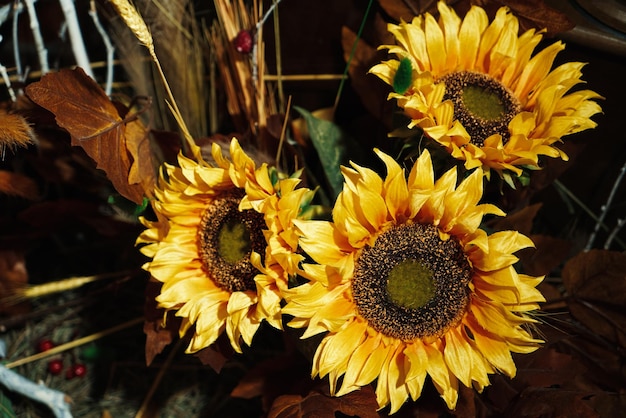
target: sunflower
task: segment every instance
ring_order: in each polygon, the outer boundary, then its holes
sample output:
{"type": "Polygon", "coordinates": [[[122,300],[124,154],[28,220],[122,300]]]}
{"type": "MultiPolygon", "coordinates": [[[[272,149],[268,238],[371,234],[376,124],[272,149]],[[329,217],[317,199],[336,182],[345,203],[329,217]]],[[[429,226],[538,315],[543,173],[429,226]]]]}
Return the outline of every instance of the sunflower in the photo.
{"type": "Polygon", "coordinates": [[[531,29],[518,36],[519,22],[506,7],[500,8],[491,24],[483,8],[473,6],[462,21],[445,2],[438,2],[439,22],[429,13],[415,17],[410,23],[391,24],[387,27],[399,45],[380,46],[398,57],[376,65],[369,71],[396,88],[388,97],[395,100],[411,120],[408,126],[421,128],[425,134],[443,146],[455,158],[463,161],[467,169],[481,167],[488,177],[492,169],[510,182],[512,174],[520,176],[523,167],[538,169],[538,157],[542,155],[567,159],[567,155],[555,146],[563,136],[596,127],[590,117],[602,110],[594,100],[602,97],[593,91],[583,90],[568,93],[580,80],[583,63],[568,62],[551,70],[555,57],[565,46],[560,42],[553,43],[533,56],[533,51],[542,39],[542,33],[531,29]]]}
{"type": "Polygon", "coordinates": [[[158,221],[141,220],[147,228],[138,238],[138,244],[146,244],[140,250],[152,259],[143,266],[157,280],[163,283],[161,292],[157,297],[158,306],[183,318],[179,333],[183,336],[195,325],[187,352],[195,352],[212,344],[225,329],[234,350],[241,353],[241,339],[249,346],[263,319],[275,328],[282,329],[280,288],[286,288],[289,276],[294,274],[301,256],[287,251],[297,245],[297,238],[289,229],[293,229],[292,220],[302,213],[301,208],[309,203],[312,192],[307,189],[296,189],[299,180],[278,175],[276,170],[263,164],[257,169],[254,162],[242,149],[234,138],[230,145],[231,161],[225,157],[217,144],[213,144],[212,155],[215,165],[210,165],[202,159],[198,161],[179,155],[179,166],[164,164],[153,206],[158,221]]]}
{"type": "Polygon", "coordinates": [[[302,338],[326,332],[314,355],[312,373],[321,377],[329,376],[331,393],[340,396],[376,381],[376,391],[379,407],[391,404],[391,413],[396,412],[408,398],[418,399],[428,375],[450,409],[455,407],[458,395],[458,383],[481,390],[489,384],[489,374],[500,372],[512,377],[517,372],[511,354],[533,352],[542,341],[534,338],[528,329],[535,321],[529,315],[544,299],[536,287],[542,279],[517,273],[513,266],[517,260],[513,252],[532,245],[531,240],[518,232],[506,231],[488,234],[479,227],[486,214],[503,215],[502,211],[490,204],[477,204],[482,196],[482,172],[475,170],[457,186],[457,172],[454,168],[435,181],[430,154],[426,150],[416,161],[407,178],[403,169],[389,155],[376,151],[387,167],[387,176],[383,179],[370,169],[353,164],[351,168],[342,167],[345,183],[333,209],[333,221],[294,221],[301,232],[300,246],[314,262],[303,266],[308,282],[285,292],[286,305],[282,312],[293,316],[290,326],[305,329],[302,338]]]}

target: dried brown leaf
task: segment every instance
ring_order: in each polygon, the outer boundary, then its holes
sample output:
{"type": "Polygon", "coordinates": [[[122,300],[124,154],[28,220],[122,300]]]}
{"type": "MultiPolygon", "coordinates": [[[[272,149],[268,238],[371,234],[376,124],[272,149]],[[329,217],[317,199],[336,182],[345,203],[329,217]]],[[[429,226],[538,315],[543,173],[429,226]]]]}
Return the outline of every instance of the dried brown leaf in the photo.
{"type": "Polygon", "coordinates": [[[199,359],[203,365],[208,365],[218,374],[228,359],[224,354],[214,348],[215,347],[210,346],[194,354],[199,359]]]}
{"type": "Polygon", "coordinates": [[[528,236],[531,233],[534,219],[542,205],[541,202],[525,207],[517,211],[509,213],[503,218],[496,218],[490,225],[490,227],[497,231],[512,230],[517,231],[528,236]]]}
{"type": "Polygon", "coordinates": [[[529,235],[536,247],[521,250],[518,254],[524,268],[524,272],[529,275],[540,276],[547,275],[564,262],[570,253],[572,243],[570,241],[546,235],[538,234],[529,235]]]}
{"type": "Polygon", "coordinates": [[[359,390],[340,397],[333,397],[328,394],[317,391],[311,391],[307,396],[303,397],[299,395],[284,395],[276,398],[268,414],[268,418],[312,418],[335,417],[337,412],[350,416],[356,416],[362,418],[378,418],[376,396],[373,390],[369,385],[359,390]]]}
{"type": "Polygon", "coordinates": [[[386,13],[396,21],[402,21],[410,22],[413,17],[428,11],[432,13],[432,12],[436,11],[437,0],[378,0],[379,4],[386,13]]]}
{"type": "Polygon", "coordinates": [[[29,177],[16,173],[4,170],[0,170],[0,193],[14,196],[18,196],[30,200],[37,200],[39,197],[39,191],[36,183],[29,177]]]}
{"type": "Polygon", "coordinates": [[[145,351],[146,363],[149,366],[157,355],[161,353],[173,340],[177,333],[171,321],[164,327],[162,322],[166,311],[157,307],[156,297],[160,292],[162,285],[163,284],[152,278],[147,283],[145,292],[146,296],[144,307],[144,314],[145,318],[144,327],[144,332],[146,335],[145,351]]]}
{"type": "MultiPolygon", "coordinates": [[[[285,395],[285,388],[289,388],[289,393],[307,393],[312,386],[313,381],[309,378],[310,370],[310,362],[296,351],[287,348],[287,352],[261,362],[249,370],[240,380],[238,384],[231,392],[231,397],[249,399],[261,396],[264,410],[269,410],[275,399],[279,396],[285,395]]],[[[291,341],[286,337],[285,342],[291,341]]]]}
{"type": "Polygon", "coordinates": [[[558,388],[545,388],[529,387],[521,393],[517,400],[506,412],[505,416],[513,418],[544,417],[568,417],[591,418],[599,418],[600,416],[592,407],[590,403],[586,398],[590,397],[590,393],[583,391],[565,391],[558,388]]]}
{"type": "Polygon", "coordinates": [[[578,254],[563,267],[563,283],[569,295],[568,302],[572,315],[589,329],[613,343],[626,347],[626,313],[622,310],[626,303],[626,253],[606,250],[593,250],[578,254]]]}
{"type": "Polygon", "coordinates": [[[143,198],[144,192],[141,184],[129,184],[128,178],[132,161],[132,157],[127,148],[125,135],[126,123],[120,116],[117,109],[97,83],[83,72],[82,68],[71,70],[64,69],[57,73],[49,73],[40,80],[26,87],[26,92],[32,101],[53,113],[59,126],[67,130],[72,138],[72,145],[82,147],[85,151],[97,164],[97,168],[104,170],[118,192],[129,200],[139,204],[143,198]]]}
{"type": "Polygon", "coordinates": [[[4,149],[5,147],[11,150],[14,150],[18,147],[25,147],[29,144],[35,142],[35,135],[28,122],[20,115],[12,113],[9,113],[2,109],[0,109],[0,150],[4,149]]]}

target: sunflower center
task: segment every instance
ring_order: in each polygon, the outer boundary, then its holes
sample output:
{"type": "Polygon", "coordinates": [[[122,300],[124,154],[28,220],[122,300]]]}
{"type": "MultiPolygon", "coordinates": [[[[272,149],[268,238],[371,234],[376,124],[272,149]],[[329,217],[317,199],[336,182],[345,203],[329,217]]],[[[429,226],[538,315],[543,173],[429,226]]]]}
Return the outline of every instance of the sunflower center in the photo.
{"type": "Polygon", "coordinates": [[[218,236],[218,243],[219,253],[226,262],[233,264],[244,258],[249,253],[251,245],[250,240],[250,232],[244,223],[241,222],[237,219],[230,219],[226,222],[224,222],[219,231],[218,236]]]}
{"type": "Polygon", "coordinates": [[[250,252],[254,251],[262,255],[267,245],[262,231],[266,228],[263,216],[258,212],[251,210],[239,211],[238,207],[241,199],[240,195],[232,193],[215,199],[204,212],[201,220],[197,239],[200,259],[205,273],[221,288],[230,292],[250,290],[255,290],[254,276],[259,272],[250,262],[250,252]]]}
{"type": "Polygon", "coordinates": [[[507,124],[521,111],[521,105],[512,92],[505,86],[493,78],[485,74],[462,71],[445,75],[437,81],[446,84],[446,91],[443,99],[453,101],[455,118],[460,121],[470,136],[470,142],[478,146],[483,146],[485,139],[496,133],[502,137],[503,143],[507,142],[510,136],[507,124]]]}
{"type": "Polygon", "coordinates": [[[388,336],[406,341],[422,338],[435,338],[442,335],[451,327],[458,324],[467,308],[469,297],[468,285],[472,274],[472,269],[460,245],[454,238],[442,239],[434,225],[408,224],[394,227],[380,235],[373,246],[364,248],[356,261],[352,290],[352,294],[359,313],[375,329],[388,336]]]}
{"type": "Polygon", "coordinates": [[[434,284],[432,271],[426,266],[416,260],[409,259],[399,263],[392,268],[388,275],[387,290],[390,299],[392,303],[406,308],[415,309],[422,307],[434,296],[434,284]]]}

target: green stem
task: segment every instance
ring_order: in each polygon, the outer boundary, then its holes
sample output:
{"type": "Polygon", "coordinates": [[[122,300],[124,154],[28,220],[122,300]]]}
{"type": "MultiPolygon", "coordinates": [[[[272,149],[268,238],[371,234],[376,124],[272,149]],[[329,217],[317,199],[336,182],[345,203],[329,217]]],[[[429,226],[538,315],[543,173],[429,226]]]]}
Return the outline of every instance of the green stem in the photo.
{"type": "Polygon", "coordinates": [[[346,76],[348,73],[351,62],[355,55],[357,46],[363,30],[370,10],[374,0],[369,0],[366,10],[359,28],[358,32],[345,68],[343,74],[338,90],[333,108],[333,114],[335,113],[345,82],[347,78],[346,76]]]}

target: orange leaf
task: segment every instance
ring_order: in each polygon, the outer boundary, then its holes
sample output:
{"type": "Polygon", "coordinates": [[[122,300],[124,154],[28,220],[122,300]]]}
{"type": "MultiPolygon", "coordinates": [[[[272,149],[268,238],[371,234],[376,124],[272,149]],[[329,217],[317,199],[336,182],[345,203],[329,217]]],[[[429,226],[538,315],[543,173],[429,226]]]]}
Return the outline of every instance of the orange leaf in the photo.
{"type": "Polygon", "coordinates": [[[103,169],[119,193],[128,199],[139,204],[143,198],[142,185],[129,183],[128,179],[131,166],[131,156],[127,149],[125,136],[126,124],[119,114],[117,109],[97,83],[83,72],[81,68],[73,70],[64,69],[57,73],[50,73],[42,77],[40,81],[26,86],[26,92],[32,101],[53,113],[59,126],[70,132],[72,145],[82,147],[85,151],[96,163],[98,168],[103,169]]]}
{"type": "Polygon", "coordinates": [[[0,170],[0,192],[9,195],[17,196],[32,200],[38,199],[39,195],[37,184],[29,177],[16,173],[4,170],[0,170]]]}

